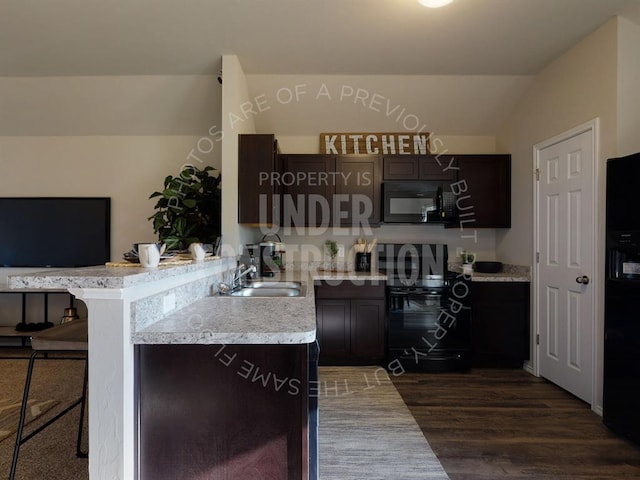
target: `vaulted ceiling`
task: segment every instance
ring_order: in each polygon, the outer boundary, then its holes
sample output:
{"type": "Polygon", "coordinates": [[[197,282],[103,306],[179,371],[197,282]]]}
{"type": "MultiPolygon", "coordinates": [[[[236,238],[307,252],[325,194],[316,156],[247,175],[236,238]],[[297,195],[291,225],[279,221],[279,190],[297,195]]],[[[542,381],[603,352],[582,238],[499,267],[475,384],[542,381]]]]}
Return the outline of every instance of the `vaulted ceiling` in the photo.
{"type": "Polygon", "coordinates": [[[95,0],[0,0],[0,76],[187,74],[217,74],[222,54],[237,54],[248,74],[291,74],[532,75],[601,24],[636,0],[455,0],[453,4],[438,10],[424,8],[413,0],[95,0]]]}

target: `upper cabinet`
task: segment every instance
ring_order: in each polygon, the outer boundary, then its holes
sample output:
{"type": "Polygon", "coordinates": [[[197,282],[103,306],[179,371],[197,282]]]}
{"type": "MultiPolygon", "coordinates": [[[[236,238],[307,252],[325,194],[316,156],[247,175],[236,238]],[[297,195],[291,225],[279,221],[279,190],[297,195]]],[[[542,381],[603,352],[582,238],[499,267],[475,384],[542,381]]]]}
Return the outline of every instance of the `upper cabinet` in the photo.
{"type": "Polygon", "coordinates": [[[281,175],[282,193],[282,223],[286,226],[329,226],[331,221],[331,211],[330,206],[334,189],[333,180],[329,173],[334,170],[335,158],[327,155],[304,154],[291,154],[280,157],[282,169],[281,175]]]}
{"type": "Polygon", "coordinates": [[[275,174],[277,170],[277,154],[278,150],[277,141],[273,134],[240,134],[239,138],[238,161],[238,221],[243,224],[260,225],[271,225],[277,217],[275,210],[278,206],[273,197],[278,193],[275,174]]]}
{"type": "Polygon", "coordinates": [[[380,223],[381,205],[381,191],[380,158],[376,155],[346,155],[337,157],[335,161],[336,181],[335,185],[336,201],[339,205],[336,212],[340,215],[339,220],[340,226],[376,226],[380,223]]]}
{"type": "Polygon", "coordinates": [[[459,211],[460,222],[468,221],[462,225],[471,228],[509,228],[511,224],[511,156],[506,154],[488,154],[486,155],[455,155],[458,164],[457,203],[459,211]]]}
{"type": "Polygon", "coordinates": [[[455,181],[457,177],[456,163],[455,156],[447,156],[443,155],[437,156],[414,156],[399,155],[395,156],[383,156],[383,180],[387,181],[402,180],[432,180],[455,181]]]}
{"type": "Polygon", "coordinates": [[[345,155],[341,156],[306,154],[281,155],[282,173],[281,171],[282,189],[283,223],[293,226],[355,226],[365,224],[376,226],[380,221],[380,191],[381,187],[380,158],[376,155],[345,155]]]}
{"type": "Polygon", "coordinates": [[[357,155],[293,154],[279,155],[274,135],[255,134],[251,135],[239,135],[239,223],[258,225],[278,223],[282,226],[343,226],[378,226],[381,222],[382,184],[386,181],[428,181],[443,182],[455,195],[459,218],[455,224],[467,228],[509,228],[511,224],[511,156],[506,154],[462,155],[357,155]]]}

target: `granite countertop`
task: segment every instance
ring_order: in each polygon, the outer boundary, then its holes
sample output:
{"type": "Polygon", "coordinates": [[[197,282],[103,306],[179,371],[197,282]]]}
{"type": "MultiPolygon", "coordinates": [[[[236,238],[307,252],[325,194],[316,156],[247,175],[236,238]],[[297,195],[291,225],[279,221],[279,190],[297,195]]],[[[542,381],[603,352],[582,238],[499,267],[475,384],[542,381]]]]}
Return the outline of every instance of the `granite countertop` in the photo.
{"type": "MultiPolygon", "coordinates": [[[[471,277],[472,282],[530,282],[530,268],[527,266],[504,264],[501,271],[497,273],[482,273],[474,271],[471,277]]],[[[450,271],[457,272],[461,272],[461,264],[451,264],[450,262],[449,267],[450,271]]]]}
{"type": "Polygon", "coordinates": [[[75,268],[53,269],[13,275],[9,276],[8,282],[11,289],[36,289],[41,290],[50,289],[89,288],[124,288],[169,278],[176,275],[204,269],[227,259],[212,258],[201,262],[192,262],[181,265],[161,265],[155,268],[145,268],[135,265],[128,267],[95,266],[75,268]]]}
{"type": "Polygon", "coordinates": [[[239,297],[215,295],[201,299],[186,307],[133,334],[132,339],[135,344],[305,344],[314,342],[316,338],[315,300],[312,275],[306,274],[296,274],[277,279],[291,281],[295,279],[306,284],[305,295],[298,297],[239,297]]]}
{"type": "MultiPolygon", "coordinates": [[[[530,271],[529,267],[516,265],[504,264],[500,273],[484,273],[474,272],[471,277],[472,282],[530,282],[530,271]]],[[[366,281],[379,282],[386,282],[387,275],[375,272],[368,273],[349,271],[327,272],[319,270],[313,273],[313,280],[329,281],[334,281],[338,282],[343,281],[351,281],[355,284],[366,281]]],[[[461,273],[461,264],[449,263],[449,271],[461,273]]]]}
{"type": "MultiPolygon", "coordinates": [[[[138,344],[306,344],[316,340],[316,327],[314,282],[351,282],[356,285],[366,282],[386,282],[386,275],[375,272],[325,271],[316,269],[307,271],[286,271],[279,277],[272,280],[302,281],[306,283],[305,295],[298,297],[238,297],[214,295],[200,299],[139,330],[133,329],[132,342],[138,344]]],[[[217,264],[216,259],[206,262],[151,269],[98,266],[73,269],[64,269],[15,275],[10,277],[10,287],[16,289],[118,288],[123,288],[168,279],[173,276],[203,269],[217,264]]],[[[518,282],[530,280],[528,267],[505,265],[502,272],[495,274],[473,273],[472,281],[518,282]]],[[[451,271],[460,271],[460,265],[449,265],[451,271]]],[[[230,259],[221,259],[227,263],[230,259]]]]}

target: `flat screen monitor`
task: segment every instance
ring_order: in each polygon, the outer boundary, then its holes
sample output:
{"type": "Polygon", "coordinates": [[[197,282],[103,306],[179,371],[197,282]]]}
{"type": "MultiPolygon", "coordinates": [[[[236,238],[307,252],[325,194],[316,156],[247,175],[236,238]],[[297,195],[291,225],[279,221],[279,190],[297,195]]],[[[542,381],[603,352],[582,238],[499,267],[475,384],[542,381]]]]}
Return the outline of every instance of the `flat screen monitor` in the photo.
{"type": "Polygon", "coordinates": [[[110,198],[82,197],[50,197],[46,198],[32,197],[0,197],[0,267],[76,267],[96,265],[102,265],[110,259],[110,198]]]}

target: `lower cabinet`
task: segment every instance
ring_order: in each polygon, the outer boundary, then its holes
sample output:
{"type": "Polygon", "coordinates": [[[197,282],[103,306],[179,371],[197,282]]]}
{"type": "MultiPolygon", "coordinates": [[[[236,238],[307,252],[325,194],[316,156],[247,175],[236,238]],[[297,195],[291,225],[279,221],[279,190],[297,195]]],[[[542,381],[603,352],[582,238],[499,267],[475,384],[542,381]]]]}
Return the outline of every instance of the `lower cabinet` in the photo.
{"type": "Polygon", "coordinates": [[[137,416],[136,449],[139,480],[211,479],[230,480],[262,478],[289,480],[309,479],[311,434],[309,427],[308,345],[215,345],[136,345],[136,412],[137,416]]]}
{"type": "Polygon", "coordinates": [[[386,327],[385,320],[385,291],[384,284],[375,284],[354,285],[347,281],[337,285],[330,285],[322,281],[316,284],[316,304],[317,334],[320,346],[320,365],[375,364],[383,362],[385,355],[386,327]]]}
{"type": "Polygon", "coordinates": [[[522,368],[523,362],[529,359],[530,341],[530,282],[472,282],[472,336],[473,354],[472,367],[481,367],[522,368]]]}

